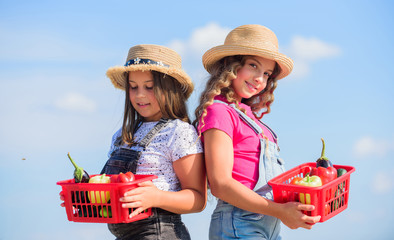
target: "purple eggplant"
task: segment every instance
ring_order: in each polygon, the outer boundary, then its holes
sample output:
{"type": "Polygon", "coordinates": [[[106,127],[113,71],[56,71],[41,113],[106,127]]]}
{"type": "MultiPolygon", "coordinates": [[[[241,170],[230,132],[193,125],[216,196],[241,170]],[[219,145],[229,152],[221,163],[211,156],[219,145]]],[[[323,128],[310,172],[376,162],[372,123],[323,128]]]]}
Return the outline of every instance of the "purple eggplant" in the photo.
{"type": "Polygon", "coordinates": [[[326,157],[325,156],[325,143],[323,138],[321,138],[323,146],[322,149],[321,156],[316,162],[316,168],[319,167],[327,168],[329,167],[333,167],[333,165],[330,160],[326,157]]]}
{"type": "Polygon", "coordinates": [[[89,174],[82,168],[77,165],[76,164],[71,157],[69,153],[67,155],[71,162],[75,168],[74,173],[74,177],[75,183],[88,183],[90,178],[89,174]]]}

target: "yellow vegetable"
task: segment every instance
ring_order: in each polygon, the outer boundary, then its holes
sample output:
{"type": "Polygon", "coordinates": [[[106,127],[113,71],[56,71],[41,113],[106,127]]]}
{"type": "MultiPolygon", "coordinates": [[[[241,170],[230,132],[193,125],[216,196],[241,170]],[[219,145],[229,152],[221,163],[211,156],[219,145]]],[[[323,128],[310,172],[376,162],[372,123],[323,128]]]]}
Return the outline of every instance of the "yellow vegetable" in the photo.
{"type": "MultiPolygon", "coordinates": [[[[299,181],[295,184],[299,185],[311,187],[315,187],[322,186],[322,182],[319,176],[311,176],[311,177],[308,175],[300,181],[299,181]]],[[[299,195],[300,201],[301,203],[306,204],[311,204],[311,198],[310,194],[308,194],[300,193],[299,195]]]]}
{"type": "MultiPolygon", "coordinates": [[[[110,192],[108,191],[90,191],[88,195],[88,197],[91,203],[105,204],[105,203],[109,202],[110,198],[110,192]]],[[[109,177],[104,174],[100,175],[98,175],[90,178],[89,183],[110,183],[110,177],[109,177]]]]}

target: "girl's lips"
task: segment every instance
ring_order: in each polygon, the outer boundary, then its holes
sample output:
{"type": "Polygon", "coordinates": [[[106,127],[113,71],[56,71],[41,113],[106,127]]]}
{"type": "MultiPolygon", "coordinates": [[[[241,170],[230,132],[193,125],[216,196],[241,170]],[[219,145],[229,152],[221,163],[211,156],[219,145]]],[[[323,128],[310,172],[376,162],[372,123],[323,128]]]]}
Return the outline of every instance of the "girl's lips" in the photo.
{"type": "Polygon", "coordinates": [[[257,89],[258,88],[248,82],[245,82],[248,88],[252,91],[256,91],[257,89]]]}
{"type": "Polygon", "coordinates": [[[149,105],[149,103],[138,103],[136,104],[140,107],[145,107],[149,105]]]}

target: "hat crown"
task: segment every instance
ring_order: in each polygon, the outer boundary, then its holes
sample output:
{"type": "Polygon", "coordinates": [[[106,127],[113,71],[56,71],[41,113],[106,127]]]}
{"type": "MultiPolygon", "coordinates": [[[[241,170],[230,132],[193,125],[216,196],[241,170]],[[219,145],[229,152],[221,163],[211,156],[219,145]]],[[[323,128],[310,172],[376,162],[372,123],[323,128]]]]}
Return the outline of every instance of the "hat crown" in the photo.
{"type": "Polygon", "coordinates": [[[129,60],[138,59],[146,59],[156,61],[154,62],[159,62],[172,67],[181,69],[182,67],[182,63],[180,55],[178,54],[173,50],[169,48],[162,46],[150,44],[140,44],[142,45],[137,45],[129,49],[128,56],[127,55],[126,64],[129,60]]]}
{"type": "Polygon", "coordinates": [[[260,25],[256,25],[250,24],[252,25],[244,25],[236,28],[230,32],[227,36],[225,40],[224,45],[230,45],[235,46],[235,45],[266,50],[278,53],[278,40],[274,32],[266,27],[260,25]]]}
{"type": "Polygon", "coordinates": [[[141,44],[131,47],[129,50],[125,65],[112,67],[107,70],[107,75],[115,87],[124,90],[126,89],[127,73],[134,71],[153,71],[160,72],[173,78],[181,84],[182,91],[186,99],[190,96],[194,88],[193,83],[190,78],[182,68],[182,61],[180,55],[173,50],[167,47],[151,44],[141,44]]]}
{"type": "Polygon", "coordinates": [[[212,48],[205,52],[202,58],[202,60],[204,67],[208,72],[212,73],[214,65],[221,59],[229,56],[242,55],[247,55],[258,56],[275,61],[279,65],[280,73],[275,77],[278,80],[287,76],[293,70],[293,60],[285,55],[279,52],[278,40],[274,32],[273,32],[268,28],[261,25],[253,24],[248,25],[243,25],[236,28],[229,33],[226,38],[224,44],[212,48]]]}

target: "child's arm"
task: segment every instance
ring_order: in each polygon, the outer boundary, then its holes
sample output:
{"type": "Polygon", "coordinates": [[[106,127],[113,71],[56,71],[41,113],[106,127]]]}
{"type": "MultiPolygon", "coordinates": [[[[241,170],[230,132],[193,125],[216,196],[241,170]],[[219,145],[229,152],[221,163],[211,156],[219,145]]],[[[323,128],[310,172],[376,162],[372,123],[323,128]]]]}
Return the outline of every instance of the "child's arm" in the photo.
{"type": "Polygon", "coordinates": [[[181,191],[175,192],[163,191],[156,188],[152,182],[144,182],[139,184],[139,187],[127,192],[121,201],[124,202],[123,207],[132,208],[139,208],[132,212],[132,216],[136,215],[146,209],[152,207],[158,207],[168,211],[180,214],[196,212],[202,211],[205,207],[207,195],[206,177],[205,172],[205,167],[202,153],[196,154],[188,155],[174,162],[173,165],[175,172],[180,181],[182,189],[181,191]]]}
{"type": "Polygon", "coordinates": [[[282,220],[283,223],[292,229],[302,227],[309,229],[313,226],[306,223],[314,223],[320,220],[320,216],[314,217],[307,216],[300,211],[305,210],[310,211],[314,209],[314,205],[307,205],[294,202],[283,204],[279,204],[262,197],[233,178],[232,173],[234,158],[232,139],[223,131],[216,129],[210,129],[203,133],[204,137],[205,161],[206,162],[207,174],[212,194],[217,197],[239,208],[252,212],[274,216],[282,220]]]}

